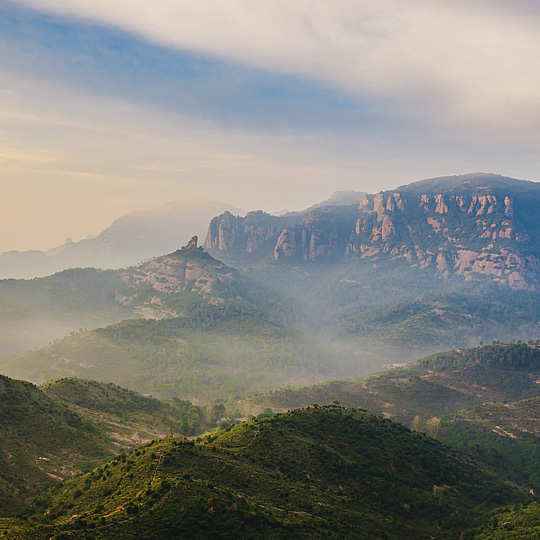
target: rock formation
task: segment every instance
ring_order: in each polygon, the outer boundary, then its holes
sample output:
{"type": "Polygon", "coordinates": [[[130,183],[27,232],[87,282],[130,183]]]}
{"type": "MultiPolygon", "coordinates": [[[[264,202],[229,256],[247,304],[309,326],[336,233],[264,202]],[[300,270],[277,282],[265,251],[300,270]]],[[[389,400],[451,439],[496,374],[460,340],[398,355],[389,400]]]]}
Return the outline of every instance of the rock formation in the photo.
{"type": "Polygon", "coordinates": [[[392,191],[363,196],[357,206],[319,208],[305,214],[289,214],[279,217],[253,211],[244,218],[236,218],[227,212],[212,220],[205,246],[218,251],[270,255],[277,261],[288,260],[309,263],[328,260],[395,261],[402,260],[410,265],[443,277],[460,276],[468,280],[484,276],[514,288],[537,288],[540,281],[540,227],[536,227],[535,204],[540,205],[540,187],[530,183],[511,180],[512,189],[507,189],[502,181],[484,175],[478,180],[464,180],[448,189],[441,183],[423,192],[421,182],[392,191]],[[522,183],[528,194],[521,192],[522,183]]]}

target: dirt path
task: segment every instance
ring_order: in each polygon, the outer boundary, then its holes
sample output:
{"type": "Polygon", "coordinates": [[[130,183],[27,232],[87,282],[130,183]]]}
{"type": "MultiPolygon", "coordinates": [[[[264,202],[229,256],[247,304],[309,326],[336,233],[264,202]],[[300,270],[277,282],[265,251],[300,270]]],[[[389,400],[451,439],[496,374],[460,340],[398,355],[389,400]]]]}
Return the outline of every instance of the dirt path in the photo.
{"type": "Polygon", "coordinates": [[[156,478],[158,470],[163,458],[163,453],[160,453],[158,462],[156,466],[153,478],[151,482],[153,484],[156,479],[156,478]]]}

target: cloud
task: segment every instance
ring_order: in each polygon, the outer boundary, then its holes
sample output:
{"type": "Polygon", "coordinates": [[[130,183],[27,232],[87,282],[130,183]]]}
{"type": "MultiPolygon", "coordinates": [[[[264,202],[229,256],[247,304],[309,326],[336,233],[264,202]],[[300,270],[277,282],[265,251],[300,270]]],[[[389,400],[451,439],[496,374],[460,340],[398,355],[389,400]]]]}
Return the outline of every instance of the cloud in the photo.
{"type": "Polygon", "coordinates": [[[334,189],[365,185],[377,190],[388,167],[369,175],[372,165],[361,155],[353,156],[341,141],[315,134],[282,134],[257,133],[240,129],[226,129],[213,123],[126,102],[74,91],[64,86],[28,76],[24,77],[0,70],[3,89],[0,93],[0,171],[2,194],[0,201],[0,252],[12,249],[44,249],[63,242],[66,235],[77,239],[100,232],[122,213],[153,204],[199,196],[233,203],[238,206],[274,210],[285,207],[296,209],[326,198],[334,189]]]}
{"type": "Polygon", "coordinates": [[[326,198],[335,189],[381,190],[422,178],[480,170],[537,180],[540,167],[537,144],[540,122],[540,39],[537,35],[540,9],[535,2],[500,0],[409,0],[294,0],[174,0],[20,0],[0,5],[0,149],[0,251],[12,248],[49,247],[69,235],[76,239],[100,231],[122,213],[154,203],[201,195],[251,209],[296,209],[326,198]]]}
{"type": "Polygon", "coordinates": [[[77,17],[120,28],[162,45],[200,53],[250,66],[312,79],[365,99],[385,99],[393,114],[420,118],[423,122],[451,130],[469,129],[480,134],[498,128],[533,136],[540,119],[540,36],[537,31],[540,15],[532,2],[429,0],[378,0],[295,0],[183,0],[172,2],[168,0],[18,0],[19,4],[66,16],[77,17]]]}

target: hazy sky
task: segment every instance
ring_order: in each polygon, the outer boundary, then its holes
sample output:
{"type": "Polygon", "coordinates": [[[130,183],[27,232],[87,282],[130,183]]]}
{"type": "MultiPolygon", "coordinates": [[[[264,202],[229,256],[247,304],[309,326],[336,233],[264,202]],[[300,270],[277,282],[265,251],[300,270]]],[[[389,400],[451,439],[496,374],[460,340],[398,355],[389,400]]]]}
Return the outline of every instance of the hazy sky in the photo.
{"type": "Polygon", "coordinates": [[[249,209],[298,209],[328,197],[336,189],[354,189],[374,192],[428,177],[483,171],[540,181],[540,1],[529,0],[0,0],[0,250],[45,248],[62,243],[67,234],[76,240],[101,231],[122,213],[162,202],[200,196],[249,209]]]}

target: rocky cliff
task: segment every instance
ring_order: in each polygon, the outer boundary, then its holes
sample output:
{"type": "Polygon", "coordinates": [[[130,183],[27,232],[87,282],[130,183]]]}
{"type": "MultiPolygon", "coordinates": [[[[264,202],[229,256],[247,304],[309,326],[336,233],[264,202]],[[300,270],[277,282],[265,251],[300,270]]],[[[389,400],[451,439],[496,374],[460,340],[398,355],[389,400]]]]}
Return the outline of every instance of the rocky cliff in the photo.
{"type": "Polygon", "coordinates": [[[536,218],[540,204],[540,184],[505,178],[493,175],[478,174],[418,182],[392,191],[364,196],[359,205],[321,208],[306,213],[276,217],[260,212],[253,212],[242,218],[225,213],[211,221],[205,246],[220,252],[253,254],[259,252],[273,256],[274,260],[313,263],[318,261],[355,260],[371,264],[393,261],[400,261],[442,277],[461,276],[467,280],[485,276],[516,289],[538,289],[540,280],[540,229],[536,218]]]}

